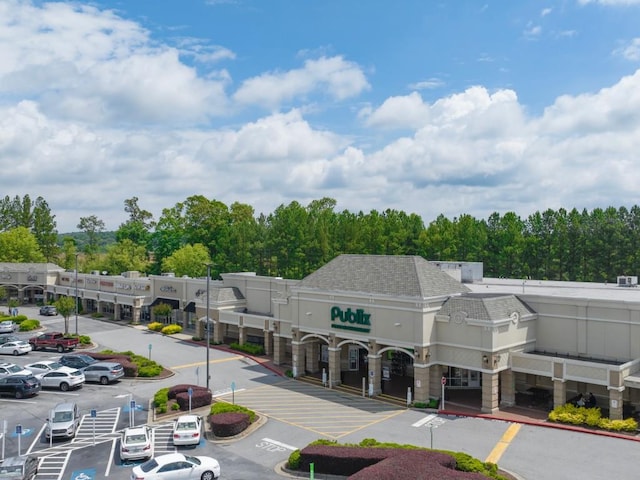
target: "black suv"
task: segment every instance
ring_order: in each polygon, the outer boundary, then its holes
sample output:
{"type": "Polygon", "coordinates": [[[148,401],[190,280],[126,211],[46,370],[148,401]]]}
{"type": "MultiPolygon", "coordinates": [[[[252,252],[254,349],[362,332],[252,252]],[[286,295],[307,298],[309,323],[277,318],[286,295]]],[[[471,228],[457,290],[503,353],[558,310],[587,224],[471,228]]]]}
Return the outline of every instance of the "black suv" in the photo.
{"type": "Polygon", "coordinates": [[[15,374],[0,379],[0,395],[11,395],[18,399],[28,396],[35,396],[41,389],[41,383],[34,375],[21,375],[15,374]]]}
{"type": "Polygon", "coordinates": [[[68,354],[62,356],[59,361],[62,365],[80,370],[94,363],[99,361],[90,356],[85,354],[68,354]]]}

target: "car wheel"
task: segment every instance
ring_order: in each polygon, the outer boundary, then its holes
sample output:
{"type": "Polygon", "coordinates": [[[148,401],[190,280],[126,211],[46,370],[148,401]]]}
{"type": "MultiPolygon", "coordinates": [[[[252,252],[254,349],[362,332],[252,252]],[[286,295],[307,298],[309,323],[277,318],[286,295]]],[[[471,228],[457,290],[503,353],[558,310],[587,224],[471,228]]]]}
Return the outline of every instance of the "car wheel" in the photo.
{"type": "Polygon", "coordinates": [[[213,472],[211,471],[205,471],[201,476],[201,480],[214,480],[215,478],[215,476],[213,472]]]}
{"type": "Polygon", "coordinates": [[[14,356],[18,356],[20,352],[16,350],[14,350],[13,353],[14,356]]]}
{"type": "Polygon", "coordinates": [[[15,394],[15,398],[17,399],[21,399],[23,398],[23,394],[22,391],[18,390],[16,390],[15,394]]]}
{"type": "Polygon", "coordinates": [[[110,382],[109,381],[108,377],[104,376],[103,376],[101,377],[100,378],[100,384],[105,385],[106,385],[110,382]]]}
{"type": "Polygon", "coordinates": [[[59,386],[60,390],[65,392],[69,390],[69,384],[65,382],[62,382],[59,386]]]}
{"type": "Polygon", "coordinates": [[[64,346],[62,345],[58,345],[57,348],[58,353],[64,353],[64,346]]]}

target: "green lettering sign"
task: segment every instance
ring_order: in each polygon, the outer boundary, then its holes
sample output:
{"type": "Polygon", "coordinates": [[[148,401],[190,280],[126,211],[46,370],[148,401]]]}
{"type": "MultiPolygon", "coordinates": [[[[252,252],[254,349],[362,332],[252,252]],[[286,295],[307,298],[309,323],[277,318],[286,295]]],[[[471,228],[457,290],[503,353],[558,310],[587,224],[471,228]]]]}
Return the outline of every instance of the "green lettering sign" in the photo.
{"type": "Polygon", "coordinates": [[[371,322],[370,320],[371,314],[367,313],[362,309],[357,309],[354,311],[349,307],[345,312],[339,306],[333,306],[331,309],[331,327],[333,328],[368,333],[371,328],[371,322]]]}

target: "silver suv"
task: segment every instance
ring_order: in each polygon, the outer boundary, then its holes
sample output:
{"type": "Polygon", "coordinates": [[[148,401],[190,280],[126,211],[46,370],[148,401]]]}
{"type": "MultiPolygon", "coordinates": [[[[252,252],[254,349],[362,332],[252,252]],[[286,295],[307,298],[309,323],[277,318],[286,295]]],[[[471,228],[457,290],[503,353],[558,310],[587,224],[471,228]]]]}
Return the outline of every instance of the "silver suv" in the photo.
{"type": "Polygon", "coordinates": [[[119,379],[124,376],[124,371],[122,366],[120,363],[103,361],[92,364],[84,368],[83,371],[86,382],[98,382],[103,385],[106,385],[119,379]]]}
{"type": "Polygon", "coordinates": [[[50,413],[50,418],[47,419],[47,424],[45,430],[45,436],[48,440],[51,436],[54,438],[74,438],[80,423],[80,416],[77,404],[73,402],[58,403],[50,413]]]}

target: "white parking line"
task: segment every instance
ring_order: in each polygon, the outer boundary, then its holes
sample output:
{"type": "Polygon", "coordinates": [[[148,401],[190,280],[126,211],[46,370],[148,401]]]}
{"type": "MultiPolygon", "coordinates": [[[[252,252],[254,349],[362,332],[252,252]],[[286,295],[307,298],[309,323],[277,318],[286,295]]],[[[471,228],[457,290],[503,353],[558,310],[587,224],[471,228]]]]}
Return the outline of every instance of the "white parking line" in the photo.
{"type": "Polygon", "coordinates": [[[109,461],[107,465],[107,467],[105,471],[105,476],[108,477],[110,472],[111,466],[113,464],[114,460],[116,444],[118,439],[114,438],[112,444],[111,451],[110,449],[109,461]]]}
{"type": "Polygon", "coordinates": [[[438,417],[434,414],[430,414],[418,421],[413,424],[412,423],[412,427],[420,427],[438,417]]]}
{"type": "Polygon", "coordinates": [[[268,438],[263,438],[262,440],[270,443],[284,448],[290,450],[294,451],[298,449],[297,448],[278,441],[268,438]]]}

